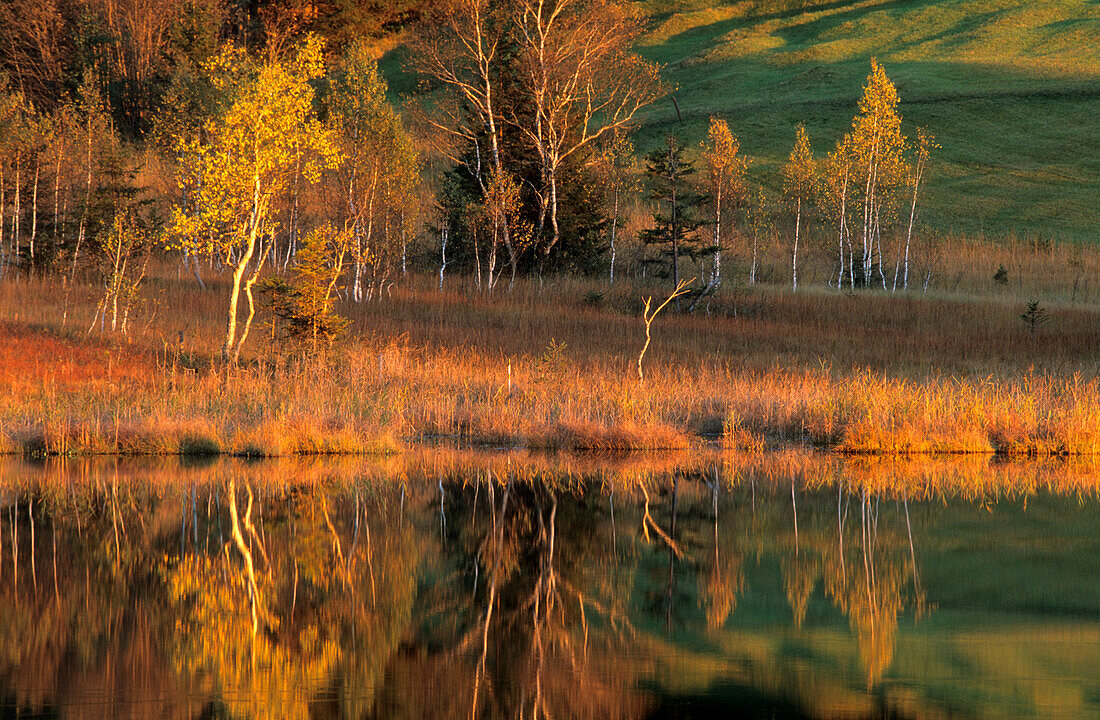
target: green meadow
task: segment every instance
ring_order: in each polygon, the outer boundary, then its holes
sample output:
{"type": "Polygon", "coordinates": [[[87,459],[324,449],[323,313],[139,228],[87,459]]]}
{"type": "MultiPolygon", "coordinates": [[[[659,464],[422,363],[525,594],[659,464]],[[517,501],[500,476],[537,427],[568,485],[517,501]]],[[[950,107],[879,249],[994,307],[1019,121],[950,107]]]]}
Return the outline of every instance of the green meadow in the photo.
{"type": "Polygon", "coordinates": [[[899,88],[904,126],[910,136],[918,125],[929,128],[942,146],[933,166],[924,218],[939,231],[998,236],[1021,235],[1088,241],[1098,239],[1100,211],[1100,4],[1092,0],[864,0],[856,2],[645,2],[653,23],[642,54],[664,66],[682,117],[682,125],[671,100],[647,109],[637,142],[643,150],[671,131],[691,139],[702,138],[710,115],[726,117],[754,162],[751,170],[766,186],[777,187],[776,167],[792,146],[796,124],[805,122],[817,153],[825,154],[849,127],[872,55],[878,58],[899,88]]]}

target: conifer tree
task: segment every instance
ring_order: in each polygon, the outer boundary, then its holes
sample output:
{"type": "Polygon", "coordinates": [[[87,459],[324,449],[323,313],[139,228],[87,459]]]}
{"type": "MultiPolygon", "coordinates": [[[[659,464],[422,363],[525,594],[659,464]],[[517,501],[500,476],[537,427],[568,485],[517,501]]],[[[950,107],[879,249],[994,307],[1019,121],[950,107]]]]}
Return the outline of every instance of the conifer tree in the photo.
{"type": "Polygon", "coordinates": [[[342,333],[348,321],[335,312],[335,297],[348,255],[354,251],[354,238],[351,232],[338,232],[327,223],[305,234],[295,255],[295,262],[286,281],[276,276],[266,281],[261,289],[271,294],[274,313],[284,324],[284,332],[288,339],[308,345],[313,355],[320,351],[322,341],[326,347],[342,333]]]}
{"type": "Polygon", "coordinates": [[[642,262],[668,262],[669,271],[674,287],[679,287],[680,278],[679,269],[680,258],[685,256],[696,261],[704,249],[697,232],[704,222],[699,214],[706,197],[694,192],[689,182],[695,171],[694,162],[684,158],[685,148],[674,135],[668,135],[664,146],[647,155],[647,170],[652,182],[650,197],[654,202],[654,227],[644,231],[640,237],[645,245],[657,246],[664,258],[647,259],[642,262]]]}

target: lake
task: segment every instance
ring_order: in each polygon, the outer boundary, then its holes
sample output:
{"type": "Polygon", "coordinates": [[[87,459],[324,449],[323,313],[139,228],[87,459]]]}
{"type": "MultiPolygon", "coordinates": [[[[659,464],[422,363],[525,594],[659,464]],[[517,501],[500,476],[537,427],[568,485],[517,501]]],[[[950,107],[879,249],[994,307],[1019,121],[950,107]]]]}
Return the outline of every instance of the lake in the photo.
{"type": "Polygon", "coordinates": [[[991,458],[847,459],[806,451],[741,456],[703,451],[613,457],[427,448],[392,457],[249,462],[244,460],[110,459],[0,462],[0,718],[1098,718],[1100,709],[1100,467],[1089,461],[1000,462],[991,458]]]}

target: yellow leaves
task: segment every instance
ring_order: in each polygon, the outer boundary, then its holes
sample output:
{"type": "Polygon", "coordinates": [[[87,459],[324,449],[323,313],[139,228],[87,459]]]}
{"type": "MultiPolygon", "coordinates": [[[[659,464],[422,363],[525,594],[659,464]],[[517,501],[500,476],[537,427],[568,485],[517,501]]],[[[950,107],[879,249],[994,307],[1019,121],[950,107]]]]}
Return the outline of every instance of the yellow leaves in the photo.
{"type": "Polygon", "coordinates": [[[305,38],[292,65],[292,69],[300,79],[307,80],[319,77],[324,74],[324,63],[323,59],[324,39],[310,32],[305,38]]]}
{"type": "Polygon", "coordinates": [[[743,179],[748,165],[746,158],[740,153],[740,143],[737,137],[733,134],[725,120],[711,117],[706,140],[703,150],[703,157],[712,187],[717,191],[724,190],[736,196],[744,195],[743,179]]]}
{"type": "Polygon", "coordinates": [[[527,248],[533,240],[533,228],[521,218],[522,205],[519,186],[508,173],[492,173],[486,187],[483,211],[493,230],[507,226],[511,228],[513,245],[518,248],[527,248]]]}
{"type": "Polygon", "coordinates": [[[239,84],[242,74],[248,66],[247,56],[243,48],[232,45],[227,45],[218,53],[214,55],[202,64],[202,70],[209,78],[212,85],[218,90],[223,92],[239,84]]]}
{"type": "Polygon", "coordinates": [[[783,169],[784,185],[784,192],[793,201],[800,201],[805,202],[812,196],[817,184],[817,170],[809,138],[804,126],[800,123],[796,132],[796,142],[783,169]]]}
{"type": "Polygon", "coordinates": [[[310,184],[319,181],[322,170],[333,167],[341,156],[330,134],[313,116],[313,90],[308,81],[323,71],[320,41],[311,37],[306,40],[295,61],[288,63],[273,62],[254,68],[240,49],[227,49],[205,65],[213,83],[230,100],[221,112],[205,122],[201,138],[178,139],[182,157],[179,178],[183,188],[192,191],[185,206],[174,211],[172,233],[178,243],[192,248],[200,244],[224,251],[272,228],[268,215],[275,198],[285,191],[297,173],[310,184]]]}
{"type": "Polygon", "coordinates": [[[894,170],[898,169],[905,140],[901,133],[901,117],[897,111],[899,97],[896,88],[887,76],[884,69],[876,60],[872,58],[872,70],[867,79],[859,104],[859,114],[854,118],[851,136],[851,147],[858,158],[870,160],[886,171],[884,180],[888,180],[894,170]]]}
{"type": "Polygon", "coordinates": [[[354,45],[349,50],[334,80],[331,92],[327,96],[330,128],[343,153],[340,171],[347,177],[348,202],[361,213],[379,205],[397,208],[408,207],[419,179],[419,158],[401,123],[400,118],[386,100],[387,86],[378,71],[377,64],[361,45],[354,45]]]}

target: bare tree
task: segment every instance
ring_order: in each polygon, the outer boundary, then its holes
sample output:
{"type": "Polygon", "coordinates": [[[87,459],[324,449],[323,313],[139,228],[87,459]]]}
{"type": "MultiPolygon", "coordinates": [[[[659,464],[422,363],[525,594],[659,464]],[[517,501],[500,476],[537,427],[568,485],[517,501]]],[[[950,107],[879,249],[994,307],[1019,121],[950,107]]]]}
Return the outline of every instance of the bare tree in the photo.
{"type": "MultiPolygon", "coordinates": [[[[498,96],[503,51],[511,25],[508,8],[491,0],[445,0],[426,15],[418,35],[412,43],[415,66],[419,71],[450,89],[451,96],[440,101],[427,116],[428,123],[439,131],[444,141],[438,143],[440,151],[456,163],[463,163],[462,153],[472,145],[476,158],[472,170],[482,195],[487,197],[489,173],[482,166],[487,165],[497,177],[506,177],[501,153],[503,124],[502,101],[498,96]],[[488,159],[482,159],[482,142],[488,142],[488,159]]],[[[517,253],[512,241],[511,227],[505,222],[502,232],[514,279],[516,269],[517,253]]]]}
{"type": "Polygon", "coordinates": [[[656,100],[663,92],[657,67],[634,54],[631,49],[643,30],[636,16],[608,0],[519,0],[517,23],[521,48],[522,77],[534,122],[516,121],[516,126],[539,157],[543,186],[540,192],[540,233],[548,215],[551,235],[542,250],[547,256],[560,241],[558,218],[558,197],[561,167],[565,161],[600,138],[631,123],[638,110],[656,100]]]}

